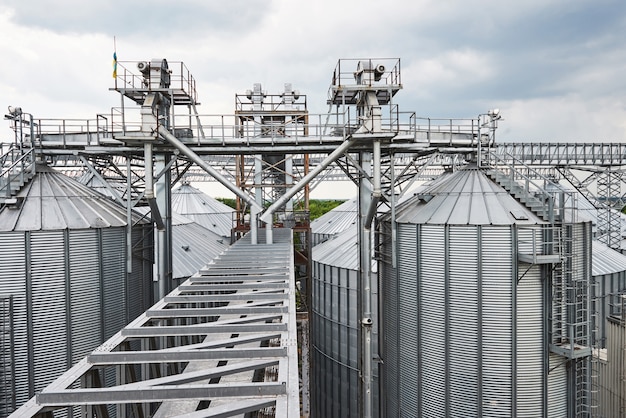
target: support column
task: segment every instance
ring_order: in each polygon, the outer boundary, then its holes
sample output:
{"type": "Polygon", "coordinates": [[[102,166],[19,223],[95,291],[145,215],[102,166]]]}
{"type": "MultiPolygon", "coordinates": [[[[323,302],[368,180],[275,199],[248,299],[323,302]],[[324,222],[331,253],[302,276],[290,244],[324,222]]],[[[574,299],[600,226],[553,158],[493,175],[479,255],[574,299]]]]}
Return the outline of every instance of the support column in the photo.
{"type": "Polygon", "coordinates": [[[170,170],[166,168],[170,158],[169,154],[157,153],[154,158],[154,168],[157,173],[164,172],[155,183],[155,199],[164,227],[156,230],[155,235],[156,256],[155,263],[157,269],[158,287],[158,299],[161,299],[170,292],[173,287],[172,280],[172,237],[171,202],[171,177],[170,170]]]}

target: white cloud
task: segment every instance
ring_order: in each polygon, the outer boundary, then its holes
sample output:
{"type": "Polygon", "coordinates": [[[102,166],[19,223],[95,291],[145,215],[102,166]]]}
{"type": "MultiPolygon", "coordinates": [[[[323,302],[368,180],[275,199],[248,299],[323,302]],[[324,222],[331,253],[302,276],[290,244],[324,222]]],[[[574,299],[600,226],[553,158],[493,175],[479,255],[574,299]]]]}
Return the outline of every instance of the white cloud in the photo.
{"type": "Polygon", "coordinates": [[[626,79],[626,54],[621,46],[626,10],[617,0],[575,0],[563,12],[560,0],[534,1],[513,4],[473,0],[458,4],[431,0],[378,2],[353,0],[337,2],[256,1],[233,0],[221,4],[196,0],[176,2],[155,1],[149,3],[116,1],[77,6],[74,0],[64,0],[44,15],[41,1],[27,0],[16,12],[0,6],[0,52],[8,61],[0,69],[1,106],[18,105],[39,117],[88,118],[119,104],[119,96],[112,91],[111,62],[115,35],[119,59],[136,61],[162,57],[172,61],[183,61],[197,80],[202,113],[233,113],[235,96],[259,81],[269,93],[279,93],[287,81],[307,96],[310,112],[326,112],[326,93],[337,59],[392,57],[401,58],[403,89],[395,99],[403,111],[415,111],[421,116],[446,117],[471,117],[490,108],[500,107],[505,114],[501,132],[512,138],[551,138],[596,137],[624,138],[626,79]],[[553,108],[552,116],[546,119],[538,108],[553,108]],[[603,19],[580,20],[595,13],[603,19]],[[529,119],[543,121],[537,124],[524,123],[529,119]]]}

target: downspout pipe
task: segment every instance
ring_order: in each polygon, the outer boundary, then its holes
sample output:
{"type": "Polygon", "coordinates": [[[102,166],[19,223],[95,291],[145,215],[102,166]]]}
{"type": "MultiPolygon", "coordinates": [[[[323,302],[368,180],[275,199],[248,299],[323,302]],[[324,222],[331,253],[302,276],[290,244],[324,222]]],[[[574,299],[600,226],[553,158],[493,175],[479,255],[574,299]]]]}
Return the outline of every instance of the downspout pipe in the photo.
{"type": "Polygon", "coordinates": [[[265,211],[260,217],[261,221],[266,223],[266,241],[269,245],[273,242],[272,229],[272,220],[274,212],[284,205],[297,193],[322,171],[347,151],[356,141],[353,137],[344,142],[330,154],[317,166],[305,176],[269,207],[265,211]]]}
{"type": "Polygon", "coordinates": [[[257,244],[257,215],[262,212],[262,207],[250,196],[234,185],[188,147],[179,140],[164,127],[159,125],[158,131],[160,135],[197,165],[232,192],[250,205],[251,215],[251,240],[252,244],[257,244]]]}
{"type": "Polygon", "coordinates": [[[144,195],[149,205],[152,219],[156,225],[158,231],[166,229],[155,198],[154,187],[153,153],[153,148],[152,143],[146,142],[144,145],[145,177],[145,190],[144,195]]]}
{"type": "Polygon", "coordinates": [[[362,374],[363,378],[362,397],[363,404],[362,406],[363,418],[372,418],[373,403],[372,384],[373,379],[372,364],[373,359],[372,352],[372,325],[373,327],[371,300],[371,287],[372,276],[371,263],[373,258],[372,239],[372,225],[373,219],[377,212],[377,207],[382,195],[381,190],[381,145],[380,140],[373,141],[372,170],[372,197],[364,220],[363,229],[363,242],[360,243],[364,248],[365,253],[362,261],[363,263],[361,271],[363,272],[362,283],[362,316],[361,320],[362,332],[362,374]]]}

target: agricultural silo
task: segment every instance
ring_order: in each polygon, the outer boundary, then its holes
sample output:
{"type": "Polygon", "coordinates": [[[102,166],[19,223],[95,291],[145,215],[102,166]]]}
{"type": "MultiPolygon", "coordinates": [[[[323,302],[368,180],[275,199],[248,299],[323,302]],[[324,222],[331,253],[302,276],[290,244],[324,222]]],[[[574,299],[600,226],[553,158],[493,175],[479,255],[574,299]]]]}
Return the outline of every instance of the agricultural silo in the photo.
{"type": "Polygon", "coordinates": [[[618,295],[626,293],[626,255],[612,249],[604,244],[597,241],[593,241],[592,252],[592,272],[594,281],[593,290],[595,294],[595,311],[598,322],[596,326],[596,336],[598,348],[606,348],[606,334],[607,318],[612,314],[611,307],[612,300],[618,295]]]}
{"type": "Polygon", "coordinates": [[[192,221],[184,216],[176,213],[172,213],[172,235],[173,279],[179,282],[189,277],[197,272],[203,267],[223,252],[229,246],[225,238],[192,221]]]}
{"type": "Polygon", "coordinates": [[[626,378],[626,356],[624,352],[626,345],[626,294],[620,295],[614,295],[611,315],[607,318],[606,327],[606,347],[597,351],[597,398],[596,402],[597,408],[593,415],[597,417],[626,417],[626,378]]]}
{"type": "Polygon", "coordinates": [[[381,237],[383,260],[396,260],[380,263],[382,332],[381,336],[382,386],[385,390],[384,409],[387,416],[529,417],[534,416],[565,417],[576,416],[575,408],[585,408],[590,353],[588,308],[591,253],[591,223],[548,224],[474,166],[451,174],[443,181],[435,183],[398,207],[393,226],[390,213],[382,217],[381,237]],[[570,322],[573,330],[582,334],[579,338],[570,333],[570,322]],[[393,228],[398,235],[393,247],[393,228]],[[580,386],[574,387],[576,379],[581,379],[580,386]],[[567,345],[569,336],[574,345],[567,345]]]}
{"type": "MultiPolygon", "coordinates": [[[[358,314],[358,297],[359,253],[357,228],[355,224],[347,229],[335,235],[312,249],[312,283],[311,360],[312,380],[311,391],[313,417],[359,417],[359,392],[360,388],[359,341],[360,325],[358,314]]],[[[377,264],[373,263],[372,284],[372,317],[374,325],[378,323],[378,294],[375,276],[377,264]]],[[[378,389],[379,373],[376,362],[373,366],[373,402],[376,406],[379,402],[378,389]]],[[[373,328],[373,342],[372,353],[375,358],[378,354],[378,330],[373,328]]]]}
{"type": "Polygon", "coordinates": [[[17,197],[17,205],[3,207],[0,213],[0,296],[12,298],[14,392],[16,407],[23,403],[95,348],[152,305],[152,226],[142,221],[138,215],[132,215],[131,245],[132,252],[128,253],[127,216],[126,209],[81,184],[44,166],[38,166],[36,176],[22,188],[17,197]],[[132,269],[127,261],[130,253],[132,269]]]}
{"type": "Polygon", "coordinates": [[[207,195],[184,180],[181,185],[172,191],[172,211],[181,214],[195,222],[225,238],[229,244],[230,242],[233,223],[234,209],[207,195]]]}
{"type": "Polygon", "coordinates": [[[357,198],[353,198],[348,200],[311,222],[312,244],[314,246],[327,240],[333,236],[349,228],[356,223],[358,216],[358,205],[357,198]]]}

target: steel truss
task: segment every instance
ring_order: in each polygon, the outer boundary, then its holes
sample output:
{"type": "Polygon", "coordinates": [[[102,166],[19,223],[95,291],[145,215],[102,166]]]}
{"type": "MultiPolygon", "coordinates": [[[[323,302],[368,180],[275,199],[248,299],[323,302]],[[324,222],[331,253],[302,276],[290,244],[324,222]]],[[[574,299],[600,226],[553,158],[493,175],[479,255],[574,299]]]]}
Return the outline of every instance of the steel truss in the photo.
{"type": "Polygon", "coordinates": [[[58,408],[70,408],[81,411],[81,416],[109,417],[107,406],[113,407],[117,417],[138,417],[183,415],[209,417],[226,417],[254,411],[278,417],[299,417],[298,353],[296,340],[295,287],[291,233],[284,229],[271,245],[251,245],[249,239],[241,239],[212,263],[189,279],[33,398],[16,412],[16,416],[45,416],[58,408]]]}

